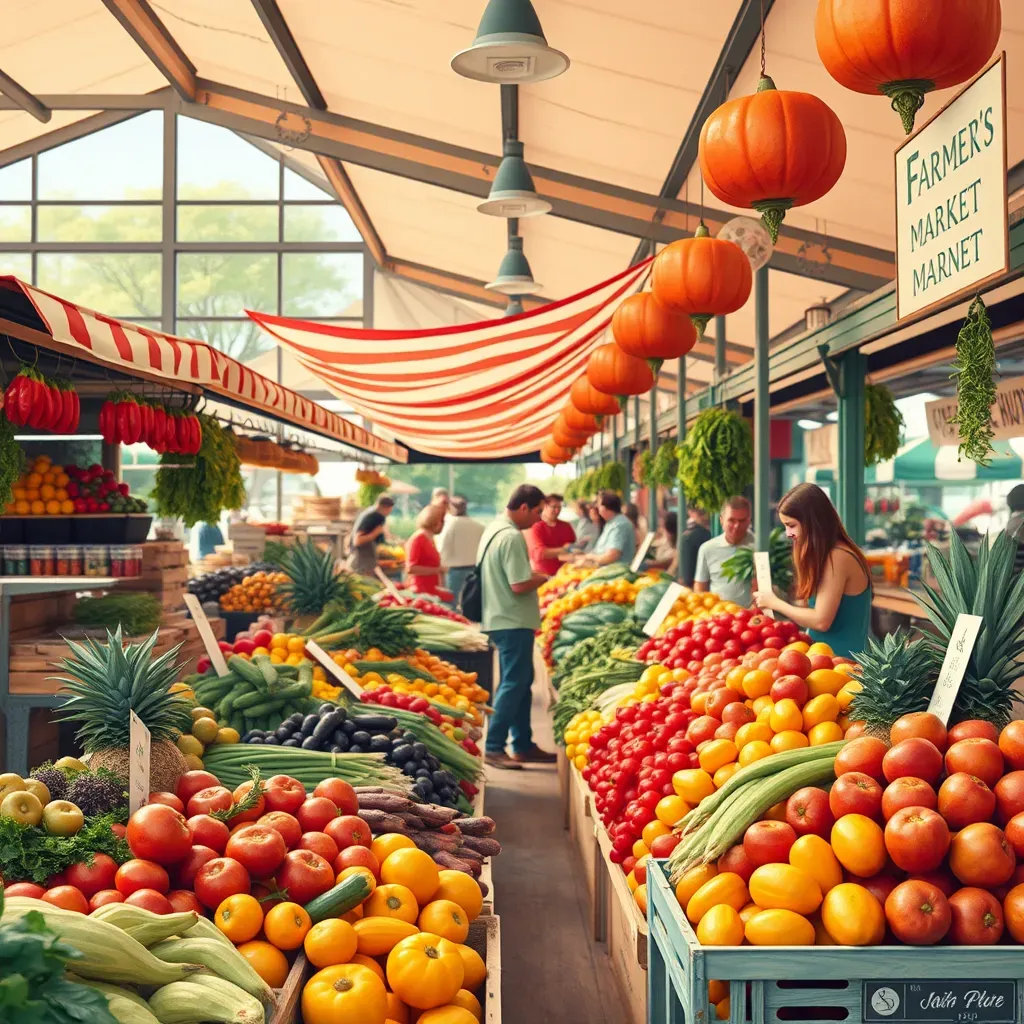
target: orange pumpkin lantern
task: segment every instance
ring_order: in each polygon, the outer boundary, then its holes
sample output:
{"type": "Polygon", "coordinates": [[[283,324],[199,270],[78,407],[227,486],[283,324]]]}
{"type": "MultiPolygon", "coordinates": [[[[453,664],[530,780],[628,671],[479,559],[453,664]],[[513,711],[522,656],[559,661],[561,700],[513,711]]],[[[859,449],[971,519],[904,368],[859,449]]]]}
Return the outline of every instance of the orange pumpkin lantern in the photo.
{"type": "Polygon", "coordinates": [[[733,241],[712,237],[702,221],[692,238],[680,239],[667,246],[655,259],[652,270],[652,292],[660,305],[678,313],[690,315],[699,336],[703,338],[705,327],[712,316],[730,314],[741,308],[748,300],[752,286],[752,269],[746,254],[733,241]]]}
{"type": "Polygon", "coordinates": [[[620,411],[620,406],[615,397],[597,390],[589,381],[586,373],[573,382],[570,393],[570,400],[572,404],[580,413],[589,414],[599,418],[608,415],[617,415],[620,411]]]}
{"type": "MultiPolygon", "coordinates": [[[[561,411],[560,417],[569,430],[578,433],[584,433],[588,437],[599,431],[602,427],[598,417],[593,414],[581,412],[570,399],[566,402],[561,411]]],[[[598,392],[602,399],[607,397],[598,392]]]]}
{"type": "Polygon", "coordinates": [[[762,76],[755,94],[727,101],[709,116],[700,132],[699,157],[703,179],[716,197],[731,206],[757,209],[774,242],[787,209],[811,203],[829,192],[841,176],[846,160],[846,137],[840,120],[824,102],[812,94],[777,89],[770,77],[762,76]]]}
{"type": "Polygon", "coordinates": [[[900,116],[906,133],[912,133],[916,114],[923,104],[926,92],[962,84],[982,69],[996,47],[1001,29],[1001,0],[873,0],[869,3],[852,0],[818,0],[815,22],[815,37],[818,54],[827,72],[843,87],[863,94],[885,94],[900,116]]]}
{"type": "Polygon", "coordinates": [[[613,342],[599,346],[591,356],[587,368],[587,378],[596,390],[618,397],[622,400],[625,396],[642,394],[650,390],[655,384],[654,373],[644,360],[628,354],[613,342]]]}
{"type": "Polygon", "coordinates": [[[564,448],[574,449],[579,447],[588,439],[589,435],[571,432],[560,418],[553,424],[551,436],[555,444],[564,448]]]}
{"type": "Polygon", "coordinates": [[[612,328],[616,344],[629,355],[646,360],[654,373],[658,373],[664,360],[685,356],[696,344],[696,332],[693,324],[686,315],[661,305],[650,292],[640,292],[629,297],[620,304],[613,315],[612,328]]]}
{"type": "Polygon", "coordinates": [[[540,450],[540,456],[542,461],[550,465],[558,465],[569,461],[573,455],[573,450],[557,445],[552,439],[544,442],[540,450]]]}

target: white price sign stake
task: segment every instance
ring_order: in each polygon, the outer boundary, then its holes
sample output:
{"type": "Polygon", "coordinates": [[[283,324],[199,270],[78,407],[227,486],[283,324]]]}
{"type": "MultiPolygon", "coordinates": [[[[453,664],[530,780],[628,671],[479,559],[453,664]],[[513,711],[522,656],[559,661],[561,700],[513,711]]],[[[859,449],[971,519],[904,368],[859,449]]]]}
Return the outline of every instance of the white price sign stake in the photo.
{"type": "MultiPolygon", "coordinates": [[[[754,552],[754,563],[757,591],[772,592],[772,582],[770,562],[770,556],[768,552],[754,552]]],[[[769,609],[762,609],[762,613],[771,619],[775,617],[773,611],[769,609]]]]}
{"type": "Polygon", "coordinates": [[[390,578],[381,570],[379,566],[375,566],[374,573],[381,582],[389,594],[402,604],[406,604],[407,600],[401,593],[390,578]]]}
{"type": "Polygon", "coordinates": [[[186,594],[184,600],[187,608],[191,614],[200,635],[208,656],[218,675],[222,677],[228,674],[228,669],[224,654],[220,648],[204,611],[197,597],[191,594],[186,594]]]}
{"type": "Polygon", "coordinates": [[[134,711],[130,711],[129,772],[129,808],[130,816],[147,803],[150,790],[150,765],[151,735],[149,730],[134,711]]]}
{"type": "Polygon", "coordinates": [[[675,602],[685,589],[681,584],[674,582],[669,585],[655,609],[643,627],[643,632],[649,636],[653,637],[670,612],[675,602]]]}
{"type": "Polygon", "coordinates": [[[654,532],[648,532],[637,551],[634,558],[631,563],[630,568],[631,572],[637,572],[646,557],[655,536],[654,532]]]}
{"type": "Polygon", "coordinates": [[[360,699],[364,691],[362,687],[357,683],[314,641],[306,641],[306,652],[311,654],[339,684],[350,692],[356,699],[360,699]]]}
{"type": "Polygon", "coordinates": [[[954,626],[943,663],[927,710],[947,723],[969,663],[983,620],[981,616],[960,613],[954,626]]]}

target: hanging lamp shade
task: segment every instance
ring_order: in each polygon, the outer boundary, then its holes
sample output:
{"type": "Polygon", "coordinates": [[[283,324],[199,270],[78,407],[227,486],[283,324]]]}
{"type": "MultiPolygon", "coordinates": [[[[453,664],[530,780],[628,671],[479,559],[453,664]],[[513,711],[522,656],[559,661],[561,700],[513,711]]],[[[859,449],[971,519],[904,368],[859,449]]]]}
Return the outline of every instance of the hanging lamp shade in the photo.
{"type": "Polygon", "coordinates": [[[665,307],[649,292],[640,292],[626,298],[615,311],[612,321],[612,330],[617,346],[629,355],[646,360],[652,371],[657,375],[664,360],[685,356],[696,344],[696,329],[688,316],[665,307]]]}
{"type": "Polygon", "coordinates": [[[549,46],[531,0],[489,0],[478,27],[477,35],[470,47],[457,53],[451,60],[452,69],[464,77],[491,83],[525,83],[542,81],[562,74],[569,67],[569,59],[565,54],[549,46]]]}
{"type": "Polygon", "coordinates": [[[530,267],[523,251],[523,240],[521,236],[514,235],[509,237],[507,251],[501,262],[496,279],[484,286],[489,290],[496,291],[506,294],[518,296],[534,294],[539,291],[541,286],[534,281],[530,267]]]}
{"type": "Polygon", "coordinates": [[[601,430],[601,424],[597,416],[591,413],[584,413],[577,408],[570,398],[562,408],[560,415],[561,420],[569,430],[578,433],[585,433],[588,437],[601,430]]]}
{"type": "Polygon", "coordinates": [[[525,310],[520,296],[514,295],[510,297],[505,309],[503,316],[508,317],[514,316],[523,313],[525,310]]]}
{"type": "Polygon", "coordinates": [[[743,216],[737,216],[728,221],[719,231],[717,237],[734,243],[742,249],[750,262],[752,271],[756,272],[770,262],[774,248],[768,231],[761,220],[743,216]]]}
{"type": "Polygon", "coordinates": [[[503,158],[493,181],[488,198],[477,206],[478,212],[494,216],[509,218],[523,218],[546,214],[552,209],[551,204],[537,195],[531,174],[524,159],[524,145],[519,139],[506,139],[503,148],[503,158]]]}
{"type": "Polygon", "coordinates": [[[542,445],[540,451],[541,460],[546,463],[552,465],[558,465],[569,461],[575,452],[571,449],[557,445],[553,440],[547,440],[542,445]]]}
{"type": "Polygon", "coordinates": [[[608,415],[617,415],[621,409],[614,396],[598,391],[590,382],[586,373],[573,382],[570,392],[570,400],[573,406],[581,413],[601,417],[608,415]]]}
{"type": "Polygon", "coordinates": [[[642,359],[629,355],[614,343],[608,343],[597,348],[591,356],[587,368],[587,378],[597,390],[617,397],[623,404],[626,396],[643,394],[651,390],[655,383],[655,377],[649,365],[642,359]]]}

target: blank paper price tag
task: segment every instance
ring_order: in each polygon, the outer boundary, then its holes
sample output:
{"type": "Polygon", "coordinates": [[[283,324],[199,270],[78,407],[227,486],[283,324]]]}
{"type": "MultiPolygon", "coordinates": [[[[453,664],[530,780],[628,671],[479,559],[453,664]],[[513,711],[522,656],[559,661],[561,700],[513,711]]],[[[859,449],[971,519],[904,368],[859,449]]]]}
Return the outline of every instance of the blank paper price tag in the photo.
{"type": "Polygon", "coordinates": [[[943,722],[947,723],[969,663],[983,620],[981,616],[960,613],[954,626],[943,663],[927,710],[939,717],[943,722]]]}
{"type": "Polygon", "coordinates": [[[218,676],[222,677],[228,674],[228,669],[224,654],[214,636],[206,615],[198,599],[193,594],[186,594],[184,600],[197,628],[209,658],[218,676]]]}
{"type": "Polygon", "coordinates": [[[630,566],[631,572],[637,572],[646,557],[655,536],[654,532],[648,532],[641,543],[630,566]]]}
{"type": "Polygon", "coordinates": [[[379,566],[374,567],[374,573],[381,582],[389,594],[401,604],[406,604],[407,600],[401,593],[390,578],[381,570],[379,566]]]}
{"type": "Polygon", "coordinates": [[[150,790],[150,764],[151,736],[150,731],[134,711],[130,711],[129,772],[129,814],[133,814],[141,807],[147,803],[150,790]]]}
{"type": "MultiPolygon", "coordinates": [[[[757,591],[772,592],[772,582],[769,552],[754,552],[754,563],[757,591]]],[[[768,609],[762,609],[762,613],[770,618],[774,618],[774,612],[768,609]]]]}
{"type": "Polygon", "coordinates": [[[675,602],[685,589],[681,584],[674,582],[669,585],[655,609],[643,627],[643,632],[649,636],[654,636],[670,612],[675,602]]]}
{"type": "Polygon", "coordinates": [[[364,691],[362,687],[351,678],[315,641],[307,641],[305,646],[306,652],[318,661],[330,675],[334,677],[340,685],[349,691],[357,699],[361,698],[364,691]]]}

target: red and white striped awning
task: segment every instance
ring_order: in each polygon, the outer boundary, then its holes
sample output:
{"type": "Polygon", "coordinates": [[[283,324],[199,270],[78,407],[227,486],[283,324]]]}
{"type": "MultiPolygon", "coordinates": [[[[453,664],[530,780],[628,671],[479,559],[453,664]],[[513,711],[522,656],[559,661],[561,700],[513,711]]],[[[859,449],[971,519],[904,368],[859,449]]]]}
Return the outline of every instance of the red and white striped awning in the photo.
{"type": "Polygon", "coordinates": [[[620,301],[637,287],[647,272],[649,259],[574,296],[512,317],[438,329],[407,331],[357,330],[253,312],[249,315],[331,390],[356,410],[410,446],[431,455],[483,461],[534,452],[550,434],[551,421],[568,396],[572,383],[583,371],[620,301]]]}
{"type": "Polygon", "coordinates": [[[22,291],[31,302],[53,340],[90,354],[90,358],[128,372],[139,371],[175,382],[182,382],[245,404],[248,408],[394,461],[406,462],[406,451],[312,401],[250,369],[238,361],[204,342],[170,335],[126,321],[116,319],[75,304],[37,288],[12,276],[0,276],[0,287],[22,291]]]}

